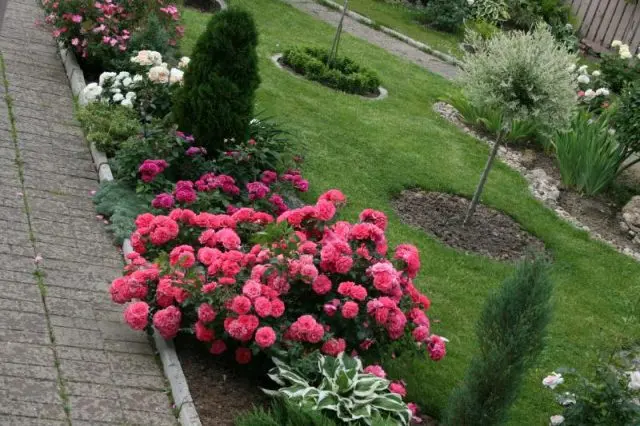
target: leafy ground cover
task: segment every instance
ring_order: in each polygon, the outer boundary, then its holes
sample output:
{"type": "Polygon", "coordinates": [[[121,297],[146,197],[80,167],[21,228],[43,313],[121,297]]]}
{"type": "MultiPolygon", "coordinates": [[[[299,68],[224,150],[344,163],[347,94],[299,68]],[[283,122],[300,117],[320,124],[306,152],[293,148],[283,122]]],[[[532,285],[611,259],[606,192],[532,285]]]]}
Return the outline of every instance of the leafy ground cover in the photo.
{"type": "MultiPolygon", "coordinates": [[[[329,47],[334,32],[331,27],[312,18],[277,0],[233,0],[253,13],[260,31],[259,57],[262,83],[258,93],[258,110],[265,110],[279,119],[294,136],[296,148],[305,153],[304,173],[313,183],[307,201],[311,201],[327,189],[339,187],[350,200],[344,215],[353,220],[362,208],[370,207],[385,211],[390,217],[389,236],[391,244],[409,241],[421,250],[423,267],[417,282],[433,299],[434,331],[450,340],[447,357],[438,363],[402,356],[389,363],[407,379],[411,400],[417,400],[432,416],[440,414],[453,387],[460,381],[477,346],[472,329],[488,292],[499,285],[513,266],[452,250],[418,230],[401,223],[391,206],[391,199],[407,186],[471,196],[487,156],[487,148],[432,113],[431,105],[439,98],[458,91],[452,84],[363,41],[343,35],[341,52],[378,73],[389,91],[389,98],[381,102],[366,101],[356,96],[339,93],[281,71],[270,60],[270,56],[296,45],[329,47]]],[[[575,230],[531,197],[524,178],[499,163],[492,172],[484,194],[484,203],[510,215],[528,231],[542,240],[553,257],[552,277],[555,283],[555,313],[550,329],[550,338],[536,369],[531,372],[512,412],[510,424],[544,424],[555,410],[553,398],[541,390],[540,378],[559,366],[571,366],[586,372],[602,352],[634,339],[639,341],[638,313],[640,281],[640,265],[603,245],[589,240],[586,233],[575,230]]],[[[188,55],[210,16],[187,8],[183,14],[186,31],[182,52],[188,55]]]]}

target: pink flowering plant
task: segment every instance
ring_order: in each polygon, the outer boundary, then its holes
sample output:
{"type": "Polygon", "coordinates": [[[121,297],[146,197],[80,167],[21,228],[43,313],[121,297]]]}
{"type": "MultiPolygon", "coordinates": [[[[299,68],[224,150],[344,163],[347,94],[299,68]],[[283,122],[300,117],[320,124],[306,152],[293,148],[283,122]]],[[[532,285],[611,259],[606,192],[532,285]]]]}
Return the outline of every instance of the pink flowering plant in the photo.
{"type": "Polygon", "coordinates": [[[124,52],[128,52],[133,33],[145,27],[145,21],[151,13],[156,15],[161,23],[171,36],[170,43],[174,44],[183,35],[183,28],[179,25],[180,15],[175,5],[166,4],[161,0],[154,2],[143,2],[131,0],[106,0],[102,1],[76,0],[43,0],[43,5],[47,14],[45,22],[53,27],[52,33],[54,37],[78,56],[83,63],[97,64],[101,68],[111,60],[123,56],[124,52]]]}
{"type": "Polygon", "coordinates": [[[416,247],[404,243],[389,254],[385,233],[387,218],[381,211],[364,210],[356,224],[337,220],[336,212],[346,201],[344,195],[335,189],[320,196],[316,204],[286,211],[277,217],[251,208],[242,208],[232,214],[197,213],[184,209],[174,209],[167,215],[144,214],[138,217],[131,241],[135,252],[128,256],[130,263],[125,269],[125,275],[113,281],[110,290],[114,302],[127,305],[124,318],[132,328],[150,330],[152,324],[163,337],[171,339],[181,330],[189,330],[216,355],[231,350],[239,364],[248,363],[257,353],[300,355],[318,350],[327,355],[335,356],[342,352],[357,353],[384,348],[397,341],[411,342],[415,349],[439,361],[445,354],[445,340],[432,333],[426,312],[431,302],[412,284],[421,264],[416,247]]]}

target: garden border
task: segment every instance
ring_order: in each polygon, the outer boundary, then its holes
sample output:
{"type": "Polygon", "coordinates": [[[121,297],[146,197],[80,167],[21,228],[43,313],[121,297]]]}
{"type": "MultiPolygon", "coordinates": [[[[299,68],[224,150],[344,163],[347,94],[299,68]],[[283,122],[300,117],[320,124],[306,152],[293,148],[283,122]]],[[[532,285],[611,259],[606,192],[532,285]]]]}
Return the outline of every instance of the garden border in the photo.
{"type": "MultiPolygon", "coordinates": [[[[420,42],[405,35],[388,27],[378,24],[373,20],[365,16],[349,10],[345,14],[358,22],[371,28],[382,32],[407,44],[423,52],[431,55],[447,63],[458,67],[462,67],[463,63],[458,59],[441,51],[435,49],[427,44],[420,42]]],[[[341,12],[343,11],[343,7],[331,0],[314,0],[318,3],[324,6],[341,12]]]]}
{"type": "MultiPolygon", "coordinates": [[[[388,97],[388,90],[381,86],[378,86],[379,95],[376,97],[369,97],[353,93],[344,92],[324,85],[318,82],[315,82],[329,89],[349,95],[357,96],[363,99],[370,101],[375,101],[382,100],[388,97]]],[[[303,76],[283,66],[279,61],[282,58],[283,54],[279,53],[271,56],[271,61],[281,70],[289,73],[298,78],[303,79],[310,82],[314,82],[314,81],[307,79],[303,76]]]]}
{"type": "MultiPolygon", "coordinates": [[[[154,343],[161,359],[164,373],[170,384],[173,400],[179,411],[178,420],[182,426],[201,426],[201,422],[189,390],[187,382],[174,346],[173,341],[167,341],[154,331],[153,336],[154,343]]],[[[86,86],[84,75],[76,59],[74,54],[60,44],[58,44],[60,56],[74,96],[79,98],[81,93],[86,86]]],[[[113,181],[113,176],[106,155],[95,147],[94,143],[89,143],[90,150],[100,183],[107,181],[113,181]]],[[[129,239],[125,239],[122,246],[123,258],[127,263],[126,255],[133,251],[129,239]]],[[[226,8],[224,1],[216,0],[220,3],[222,8],[226,8]]]]}

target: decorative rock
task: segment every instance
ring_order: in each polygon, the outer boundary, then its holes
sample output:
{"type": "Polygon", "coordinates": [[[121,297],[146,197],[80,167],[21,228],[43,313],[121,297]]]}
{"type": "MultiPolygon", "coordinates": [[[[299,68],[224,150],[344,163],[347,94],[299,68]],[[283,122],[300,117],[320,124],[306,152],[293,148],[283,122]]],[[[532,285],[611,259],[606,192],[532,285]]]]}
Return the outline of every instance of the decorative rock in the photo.
{"type": "Polygon", "coordinates": [[[636,232],[640,232],[640,196],[635,196],[623,207],[622,212],[623,219],[630,229],[636,232]]]}
{"type": "Polygon", "coordinates": [[[623,232],[629,232],[630,230],[629,226],[627,225],[625,221],[621,221],[619,224],[620,228],[622,231],[623,232]]]}
{"type": "Polygon", "coordinates": [[[530,149],[526,149],[523,153],[521,157],[521,161],[522,165],[526,168],[530,168],[535,163],[536,157],[537,157],[535,152],[534,151],[530,149]]]}

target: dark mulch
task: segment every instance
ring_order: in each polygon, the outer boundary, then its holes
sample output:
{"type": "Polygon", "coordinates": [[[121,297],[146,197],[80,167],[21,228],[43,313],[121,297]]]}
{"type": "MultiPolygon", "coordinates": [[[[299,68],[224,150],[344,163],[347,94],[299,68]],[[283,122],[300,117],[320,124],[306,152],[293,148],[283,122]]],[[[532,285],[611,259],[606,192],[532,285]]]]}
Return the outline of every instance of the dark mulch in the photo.
{"type": "MultiPolygon", "coordinates": [[[[264,405],[267,401],[264,393],[260,390],[258,386],[266,386],[266,383],[254,378],[251,373],[254,367],[239,366],[231,360],[224,357],[211,355],[200,343],[190,336],[179,336],[175,342],[177,351],[189,388],[193,400],[203,426],[233,426],[233,420],[238,413],[250,410],[255,405],[264,405]]],[[[261,370],[256,376],[266,377],[261,370]]]]}
{"type": "Polygon", "coordinates": [[[464,228],[462,224],[470,202],[465,198],[449,194],[416,190],[404,190],[399,197],[393,200],[394,208],[404,222],[422,229],[447,245],[454,248],[487,256],[500,260],[518,260],[533,250],[541,252],[545,249],[542,242],[522,229],[518,223],[502,212],[484,206],[480,204],[470,222],[464,228]]]}
{"type": "Polygon", "coordinates": [[[185,6],[197,9],[203,12],[215,12],[220,10],[221,8],[220,4],[214,0],[185,0],[185,6]]]}

